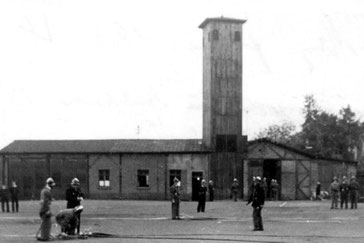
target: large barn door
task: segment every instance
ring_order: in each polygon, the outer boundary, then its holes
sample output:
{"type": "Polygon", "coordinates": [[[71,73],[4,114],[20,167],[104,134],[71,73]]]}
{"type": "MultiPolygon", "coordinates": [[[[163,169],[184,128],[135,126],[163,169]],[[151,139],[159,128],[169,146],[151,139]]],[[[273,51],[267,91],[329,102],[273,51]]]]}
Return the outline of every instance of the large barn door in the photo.
{"type": "Polygon", "coordinates": [[[310,199],[311,193],[310,187],[311,175],[311,165],[310,161],[297,161],[297,168],[296,173],[297,173],[296,177],[297,179],[296,186],[297,184],[296,193],[296,199],[310,199]]]}

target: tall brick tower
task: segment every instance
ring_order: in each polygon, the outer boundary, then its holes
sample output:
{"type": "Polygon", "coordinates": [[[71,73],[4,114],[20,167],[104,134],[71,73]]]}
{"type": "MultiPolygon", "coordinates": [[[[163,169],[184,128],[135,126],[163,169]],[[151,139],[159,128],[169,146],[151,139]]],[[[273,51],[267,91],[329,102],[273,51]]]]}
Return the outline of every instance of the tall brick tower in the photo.
{"type": "Polygon", "coordinates": [[[222,18],[208,18],[199,26],[203,31],[203,143],[213,151],[211,158],[210,169],[210,178],[214,180],[218,190],[217,193],[222,197],[226,197],[233,178],[237,178],[242,184],[243,143],[244,139],[242,135],[242,26],[246,21],[244,20],[220,17],[222,18]]]}

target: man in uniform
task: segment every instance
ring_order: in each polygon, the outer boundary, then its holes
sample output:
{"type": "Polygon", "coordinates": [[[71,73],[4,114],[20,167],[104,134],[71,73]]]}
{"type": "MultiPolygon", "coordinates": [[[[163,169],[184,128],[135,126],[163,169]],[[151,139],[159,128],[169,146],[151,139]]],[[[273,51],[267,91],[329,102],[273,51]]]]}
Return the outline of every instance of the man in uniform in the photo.
{"type": "Polygon", "coordinates": [[[234,179],[231,187],[231,193],[234,201],[236,202],[238,197],[239,187],[238,181],[235,177],[234,179]]]}
{"type": "Polygon", "coordinates": [[[252,203],[253,211],[253,215],[254,231],[263,231],[263,223],[261,213],[262,209],[264,205],[265,199],[264,191],[261,185],[261,179],[258,175],[256,178],[256,182],[251,194],[246,205],[252,203]]]}
{"type": "Polygon", "coordinates": [[[174,184],[171,186],[170,191],[171,195],[172,211],[172,218],[173,220],[178,219],[178,220],[180,219],[179,214],[180,195],[180,189],[178,185],[179,184],[179,180],[176,178],[174,178],[174,184]]]}
{"type": "Polygon", "coordinates": [[[356,180],[355,176],[352,176],[351,179],[351,181],[349,185],[349,192],[351,205],[351,209],[357,209],[358,193],[359,189],[359,185],[357,181],[356,180]]]}
{"type": "Polygon", "coordinates": [[[209,191],[209,200],[212,201],[214,200],[214,187],[212,179],[211,181],[210,179],[208,187],[209,191]]]}
{"type": "Polygon", "coordinates": [[[13,180],[12,185],[10,188],[11,202],[12,206],[12,210],[13,214],[14,212],[18,212],[19,208],[19,204],[18,199],[19,190],[17,185],[15,181],[14,182],[13,180]]]}
{"type": "Polygon", "coordinates": [[[41,225],[37,233],[36,234],[37,239],[41,241],[47,241],[51,239],[51,225],[52,227],[51,218],[52,215],[50,207],[52,199],[51,191],[55,184],[54,180],[52,178],[48,178],[46,181],[46,186],[41,190],[40,197],[40,205],[41,205],[39,213],[41,220],[42,220],[41,225]],[[39,235],[40,232],[40,237],[39,235]]]}
{"type": "Polygon", "coordinates": [[[6,185],[2,185],[1,191],[0,192],[1,200],[2,212],[8,212],[9,212],[9,197],[10,195],[9,190],[6,185]],[[5,210],[5,205],[6,207],[6,211],[5,210]]]}
{"type": "Polygon", "coordinates": [[[79,224],[78,220],[79,220],[78,214],[79,215],[82,211],[84,206],[80,205],[78,207],[66,209],[57,214],[55,218],[57,223],[61,226],[61,232],[66,234],[69,235],[74,235],[75,231],[79,224]]]}
{"type": "Polygon", "coordinates": [[[206,194],[207,190],[205,179],[201,180],[201,184],[199,190],[198,203],[197,210],[198,214],[200,212],[205,212],[206,198],[206,194]]]}
{"type": "Polygon", "coordinates": [[[345,209],[348,209],[348,205],[349,189],[349,185],[345,176],[343,176],[342,183],[340,185],[340,208],[343,209],[343,205],[345,204],[345,209]]]}
{"type": "Polygon", "coordinates": [[[338,208],[338,204],[339,188],[340,186],[338,182],[337,177],[335,177],[334,176],[333,181],[330,186],[330,188],[332,199],[331,209],[336,209],[338,208]]]}
{"type": "Polygon", "coordinates": [[[265,195],[265,198],[267,198],[268,192],[268,186],[267,179],[268,178],[264,177],[262,183],[262,187],[264,191],[265,195]]]}
{"type": "MultiPolygon", "coordinates": [[[[77,178],[73,178],[75,179],[72,179],[71,184],[66,190],[67,209],[72,209],[76,207],[81,205],[81,202],[83,199],[84,194],[82,192],[80,188],[80,183],[78,179],[77,178]]],[[[80,226],[81,220],[80,218],[81,212],[77,214],[78,218],[77,232],[79,235],[80,231],[80,226]]]]}

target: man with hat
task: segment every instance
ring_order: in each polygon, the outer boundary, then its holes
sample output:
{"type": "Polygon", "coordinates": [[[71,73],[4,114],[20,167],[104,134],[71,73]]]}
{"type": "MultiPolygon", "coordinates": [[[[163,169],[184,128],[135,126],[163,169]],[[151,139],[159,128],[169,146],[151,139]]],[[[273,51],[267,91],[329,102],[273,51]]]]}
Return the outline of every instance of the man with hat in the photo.
{"type": "Polygon", "coordinates": [[[253,211],[253,215],[254,231],[263,231],[263,223],[261,213],[265,200],[265,195],[264,190],[261,185],[261,178],[257,175],[254,187],[246,205],[252,203],[253,211]]]}
{"type": "Polygon", "coordinates": [[[341,181],[340,188],[340,208],[343,209],[343,205],[345,204],[345,209],[348,209],[348,205],[349,189],[349,185],[347,181],[346,176],[343,176],[342,183],[341,181]]]}
{"type": "Polygon", "coordinates": [[[331,193],[332,199],[331,209],[337,209],[338,207],[339,188],[340,186],[338,182],[336,175],[333,179],[333,181],[330,186],[331,193]]]}
{"type": "Polygon", "coordinates": [[[180,195],[179,181],[175,176],[174,180],[174,184],[171,186],[170,191],[171,195],[172,211],[172,218],[173,220],[178,219],[178,220],[180,219],[179,214],[180,195]]]}
{"type": "Polygon", "coordinates": [[[238,181],[235,177],[233,180],[233,182],[231,188],[231,194],[234,201],[236,202],[238,197],[239,187],[238,181]]]}
{"type": "Polygon", "coordinates": [[[356,180],[355,176],[352,176],[351,179],[351,181],[349,185],[349,193],[350,197],[351,209],[357,209],[358,194],[359,188],[359,184],[356,180]]]}
{"type": "Polygon", "coordinates": [[[52,227],[51,218],[52,215],[50,207],[52,199],[51,191],[55,184],[54,180],[51,178],[46,179],[46,183],[45,187],[41,190],[40,197],[40,205],[41,205],[39,213],[40,217],[42,221],[39,229],[37,233],[36,234],[36,238],[41,241],[47,241],[51,239],[51,225],[52,227]],[[40,232],[40,237],[39,235],[40,232]]]}
{"type": "MultiPolygon", "coordinates": [[[[81,205],[81,201],[83,200],[84,195],[81,190],[80,187],[80,183],[78,179],[77,178],[73,178],[71,182],[71,184],[66,190],[67,209],[72,209],[76,207],[81,205]]],[[[81,218],[80,220],[81,213],[77,214],[78,219],[77,232],[79,235],[80,231],[80,226],[81,218]]]]}

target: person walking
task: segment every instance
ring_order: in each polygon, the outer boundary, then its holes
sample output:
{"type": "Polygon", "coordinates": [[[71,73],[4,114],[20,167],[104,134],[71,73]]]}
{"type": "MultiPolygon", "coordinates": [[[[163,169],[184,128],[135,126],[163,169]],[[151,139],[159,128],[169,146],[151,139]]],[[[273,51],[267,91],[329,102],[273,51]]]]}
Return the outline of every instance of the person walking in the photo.
{"type": "Polygon", "coordinates": [[[239,187],[238,180],[235,178],[234,177],[233,182],[231,188],[231,194],[234,201],[236,202],[238,198],[239,187]]]}
{"type": "Polygon", "coordinates": [[[19,190],[17,185],[15,181],[14,182],[13,180],[12,185],[10,188],[11,201],[12,209],[13,214],[14,212],[18,212],[19,208],[19,204],[18,199],[19,190]]]}
{"type": "Polygon", "coordinates": [[[357,209],[358,194],[359,188],[359,184],[356,180],[355,176],[352,176],[351,179],[349,186],[349,192],[351,207],[351,209],[357,209]]]}
{"type": "Polygon", "coordinates": [[[335,177],[334,176],[333,181],[330,186],[330,188],[332,199],[331,209],[337,209],[338,207],[339,188],[340,185],[339,185],[337,177],[335,177]]]}
{"type": "Polygon", "coordinates": [[[349,185],[345,176],[343,176],[342,183],[341,182],[339,189],[340,187],[340,207],[342,210],[345,203],[345,209],[348,209],[348,205],[349,189],[349,185]]]}
{"type": "MultiPolygon", "coordinates": [[[[66,190],[66,197],[67,205],[67,209],[72,209],[81,205],[81,201],[83,201],[84,194],[83,193],[80,188],[80,182],[78,178],[73,178],[70,185],[66,190]]],[[[77,234],[81,233],[80,232],[81,216],[81,212],[80,212],[75,215],[78,217],[76,230],[77,228],[77,234]]]]}
{"type": "Polygon", "coordinates": [[[212,180],[210,180],[209,183],[208,187],[209,193],[209,199],[210,201],[214,201],[214,185],[212,180]]]}
{"type": "Polygon", "coordinates": [[[199,190],[198,203],[197,210],[198,214],[200,212],[205,212],[206,198],[207,187],[206,186],[206,182],[205,180],[201,180],[201,184],[199,190]]]}
{"type": "Polygon", "coordinates": [[[9,197],[10,195],[9,190],[6,185],[2,185],[1,192],[0,190],[1,200],[2,212],[9,212],[9,197]],[[6,210],[5,208],[6,206],[6,210]]]}
{"type": "Polygon", "coordinates": [[[180,219],[179,214],[180,195],[180,191],[179,184],[178,186],[179,180],[176,178],[174,178],[174,184],[171,186],[170,191],[171,196],[172,214],[172,220],[180,219]]]}
{"type": "Polygon", "coordinates": [[[41,190],[40,197],[40,205],[41,205],[39,213],[40,217],[42,221],[39,229],[37,233],[36,234],[37,239],[40,241],[47,241],[51,240],[51,226],[52,228],[51,218],[52,214],[50,204],[51,206],[52,196],[51,191],[55,184],[54,180],[51,178],[46,179],[46,183],[45,187],[41,190]]]}
{"type": "Polygon", "coordinates": [[[255,184],[251,194],[246,205],[252,204],[253,209],[253,213],[252,218],[253,216],[254,231],[263,231],[263,222],[261,212],[263,208],[265,200],[265,196],[264,191],[261,185],[261,178],[257,175],[255,184]]]}

